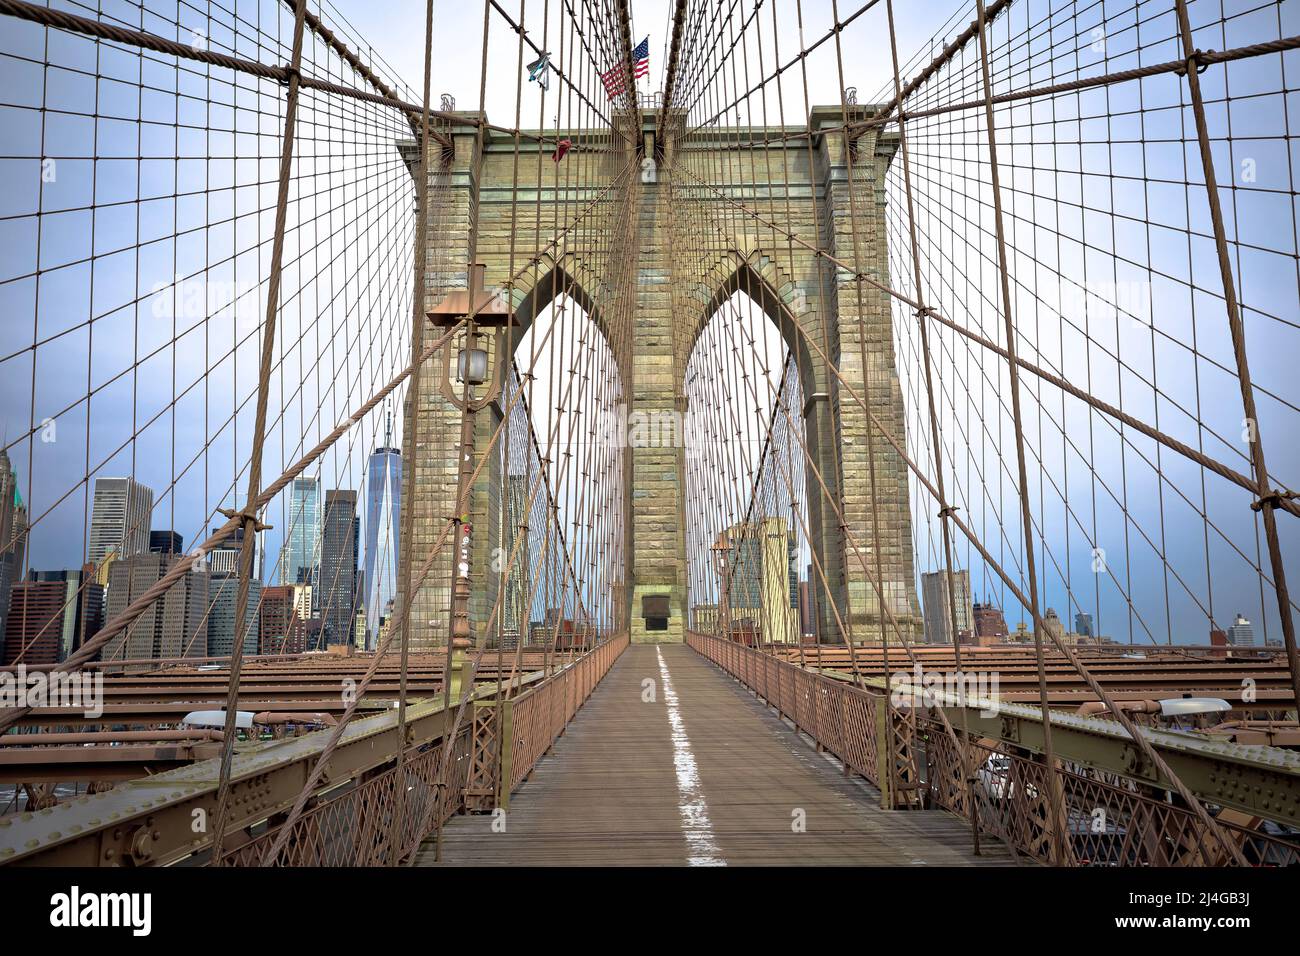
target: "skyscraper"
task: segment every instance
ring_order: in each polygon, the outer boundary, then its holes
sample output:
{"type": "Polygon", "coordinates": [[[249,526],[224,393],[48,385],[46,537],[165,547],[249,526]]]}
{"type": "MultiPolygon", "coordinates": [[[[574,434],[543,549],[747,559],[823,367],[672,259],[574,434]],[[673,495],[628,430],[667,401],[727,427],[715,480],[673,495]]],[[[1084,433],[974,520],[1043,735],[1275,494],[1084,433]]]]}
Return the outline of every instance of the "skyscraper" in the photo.
{"type": "Polygon", "coordinates": [[[321,484],[319,478],[300,477],[293,480],[290,490],[289,508],[286,518],[288,525],[281,563],[280,584],[312,586],[314,595],[319,598],[320,547],[322,518],[321,484]]]}
{"type": "MultiPolygon", "coordinates": [[[[313,586],[305,584],[296,584],[290,586],[293,596],[293,607],[298,619],[304,624],[304,632],[307,636],[309,649],[316,650],[322,649],[310,644],[312,622],[317,620],[313,613],[313,608],[316,604],[313,586]]],[[[317,637],[319,634],[319,629],[317,629],[317,637]]]]}
{"type": "Polygon", "coordinates": [[[93,506],[87,558],[89,562],[98,565],[107,557],[119,559],[148,553],[150,549],[150,518],[153,505],[154,491],[129,477],[107,477],[95,479],[93,506]]]}
{"type": "MultiPolygon", "coordinates": [[[[922,595],[926,643],[951,645],[953,641],[952,616],[949,611],[948,594],[948,571],[942,570],[922,574],[922,595]]],[[[969,642],[974,634],[974,617],[968,570],[954,570],[953,575],[953,590],[958,636],[963,643],[969,642]]]]}
{"type": "MultiPolygon", "coordinates": [[[[239,557],[242,546],[244,528],[237,528],[208,552],[207,559],[209,570],[215,574],[225,573],[238,575],[239,557]]],[[[260,543],[259,536],[255,534],[251,578],[260,581],[260,543]]],[[[219,529],[213,528],[214,533],[219,529]]]]}
{"type": "Polygon", "coordinates": [[[17,474],[12,468],[6,451],[0,449],[0,639],[4,635],[7,615],[13,589],[17,584],[23,572],[26,547],[27,513],[19,492],[17,474]]]}
{"type": "Polygon", "coordinates": [[[1255,642],[1252,623],[1239,612],[1235,615],[1235,621],[1228,629],[1228,642],[1235,646],[1253,646],[1255,642]]]}
{"type": "Polygon", "coordinates": [[[354,617],[353,610],[356,597],[354,590],[357,576],[358,542],[357,493],[352,490],[331,490],[326,493],[322,543],[319,608],[323,619],[325,644],[351,644],[354,617]]]}
{"type": "Polygon", "coordinates": [[[296,609],[296,587],[287,585],[264,588],[261,596],[259,622],[259,654],[299,654],[306,650],[306,628],[296,609]]]}
{"type": "MultiPolygon", "coordinates": [[[[529,492],[527,475],[509,475],[506,480],[505,515],[502,525],[501,548],[506,560],[513,551],[517,555],[504,586],[505,591],[501,613],[501,627],[503,639],[510,647],[526,632],[530,614],[529,600],[531,596],[533,568],[530,552],[528,517],[529,492]]],[[[506,568],[503,559],[502,572],[506,568]]]]}
{"type": "MultiPolygon", "coordinates": [[[[210,578],[209,589],[210,607],[207,624],[207,655],[215,657],[230,656],[233,651],[236,629],[236,608],[239,579],[236,573],[213,573],[210,578]]],[[[248,655],[257,654],[259,640],[258,615],[262,586],[260,581],[253,577],[250,581],[243,627],[237,629],[243,633],[243,654],[248,655]]]]}
{"type": "Polygon", "coordinates": [[[21,663],[31,666],[60,662],[100,630],[104,622],[104,589],[92,581],[82,582],[87,573],[76,569],[45,572],[30,572],[27,579],[14,586],[10,614],[4,636],[3,665],[10,666],[21,663]]]}
{"type": "Polygon", "coordinates": [[[365,616],[364,609],[358,607],[353,620],[353,629],[351,639],[356,650],[361,651],[367,650],[366,643],[367,637],[365,616]]]}
{"type": "MultiPolygon", "coordinates": [[[[101,651],[101,660],[151,659],[207,656],[209,572],[190,570],[144,611],[125,632],[114,636],[101,651]]],[[[160,554],[137,554],[114,562],[110,570],[106,620],[111,620],[121,614],[131,602],[159,581],[177,561],[192,563],[191,557],[160,554]]]]}
{"type": "Polygon", "coordinates": [[[781,642],[797,641],[799,636],[797,558],[793,536],[784,517],[766,517],[761,520],[734,525],[720,536],[714,547],[725,554],[725,571],[730,577],[726,598],[733,626],[746,620],[759,626],[762,640],[781,642]]]}
{"type": "Polygon", "coordinates": [[[149,537],[149,551],[152,553],[183,554],[183,537],[179,533],[169,530],[151,530],[149,537]]]}
{"type": "Polygon", "coordinates": [[[798,581],[799,613],[801,636],[807,636],[816,634],[815,609],[812,599],[812,589],[809,581],[798,581]]]}
{"type": "Polygon", "coordinates": [[[371,643],[377,640],[380,617],[395,594],[401,503],[402,461],[400,450],[392,446],[392,414],[388,413],[384,445],[376,449],[369,459],[367,480],[365,564],[363,578],[366,590],[364,600],[371,643]]]}
{"type": "Polygon", "coordinates": [[[1091,613],[1081,612],[1076,612],[1075,619],[1075,632],[1082,637],[1088,637],[1090,638],[1094,636],[1092,618],[1091,613]]]}
{"type": "Polygon", "coordinates": [[[801,602],[804,602],[801,614],[806,614],[806,618],[801,618],[801,629],[805,635],[812,635],[820,639],[818,631],[818,606],[821,596],[819,589],[819,579],[814,574],[814,567],[810,562],[806,567],[805,580],[801,587],[801,602]]]}
{"type": "Polygon", "coordinates": [[[367,592],[364,570],[360,568],[361,542],[360,517],[357,521],[358,532],[357,537],[359,566],[356,575],[354,589],[354,606],[360,621],[361,635],[361,640],[358,646],[362,650],[370,648],[369,639],[370,633],[367,627],[368,614],[365,603],[367,592]]]}

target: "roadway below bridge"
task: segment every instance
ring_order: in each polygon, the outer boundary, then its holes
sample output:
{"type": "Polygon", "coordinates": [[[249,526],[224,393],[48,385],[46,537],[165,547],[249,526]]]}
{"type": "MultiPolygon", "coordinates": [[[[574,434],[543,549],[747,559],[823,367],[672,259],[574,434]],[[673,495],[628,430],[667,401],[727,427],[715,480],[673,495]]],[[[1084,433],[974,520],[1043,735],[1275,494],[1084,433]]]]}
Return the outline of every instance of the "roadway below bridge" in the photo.
{"type": "MultiPolygon", "coordinates": [[[[731,678],[686,645],[641,645],[630,646],[529,778],[514,794],[504,819],[477,814],[454,817],[442,832],[442,862],[449,865],[1006,865],[1011,859],[1002,846],[986,842],[982,856],[972,855],[969,830],[962,820],[943,811],[889,811],[879,808],[879,791],[861,778],[845,776],[839,763],[827,757],[731,678]]],[[[416,861],[421,865],[435,865],[433,842],[426,842],[416,861]]]]}

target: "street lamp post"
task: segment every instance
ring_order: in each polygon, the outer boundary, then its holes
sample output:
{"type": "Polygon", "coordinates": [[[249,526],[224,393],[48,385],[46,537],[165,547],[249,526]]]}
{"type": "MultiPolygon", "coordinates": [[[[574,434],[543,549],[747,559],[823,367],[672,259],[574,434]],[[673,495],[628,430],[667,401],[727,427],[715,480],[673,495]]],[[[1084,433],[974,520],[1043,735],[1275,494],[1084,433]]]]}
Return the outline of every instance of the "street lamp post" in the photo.
{"type": "Polygon", "coordinates": [[[450,292],[426,315],[434,325],[446,328],[466,324],[458,347],[451,342],[444,346],[440,390],[446,400],[461,410],[460,463],[454,515],[456,550],[452,574],[451,603],[448,640],[451,656],[447,697],[458,700],[466,661],[465,650],[473,643],[469,609],[473,525],[469,516],[470,483],[474,470],[474,415],[499,397],[507,364],[507,332],[514,320],[514,313],[504,293],[484,290],[484,264],[474,263],[469,266],[469,289],[450,292]],[[451,359],[453,350],[457,356],[454,386],[451,359]],[[486,340],[491,335],[490,351],[486,340]]]}

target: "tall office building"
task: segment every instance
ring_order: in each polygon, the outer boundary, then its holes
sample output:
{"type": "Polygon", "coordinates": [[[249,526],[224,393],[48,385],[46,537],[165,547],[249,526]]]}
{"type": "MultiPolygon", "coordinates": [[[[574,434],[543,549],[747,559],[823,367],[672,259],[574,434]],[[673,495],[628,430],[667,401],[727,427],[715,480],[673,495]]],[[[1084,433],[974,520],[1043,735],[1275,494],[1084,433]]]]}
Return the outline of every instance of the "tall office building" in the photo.
{"type": "MultiPolygon", "coordinates": [[[[206,656],[209,594],[209,572],[190,570],[147,608],[126,631],[113,637],[101,651],[101,660],[133,660],[206,656]]],[[[128,605],[160,580],[176,562],[193,562],[191,557],[159,554],[137,554],[114,562],[110,570],[106,619],[111,620],[123,612],[128,605]]]]}
{"type": "MultiPolygon", "coordinates": [[[[922,595],[925,631],[925,642],[933,644],[953,644],[952,616],[949,611],[948,592],[948,573],[946,569],[922,574],[922,595]]],[[[958,637],[962,643],[969,643],[974,633],[974,615],[968,570],[954,570],[953,575],[953,590],[958,637]]]]}
{"type": "Polygon", "coordinates": [[[1093,628],[1093,623],[1091,614],[1086,612],[1076,612],[1075,619],[1075,631],[1080,637],[1091,638],[1095,636],[1093,628]]]}
{"type": "MultiPolygon", "coordinates": [[[[237,528],[234,532],[220,542],[207,553],[208,569],[215,574],[238,574],[239,560],[244,534],[244,528],[237,528]]],[[[255,533],[252,562],[252,579],[261,581],[261,545],[259,536],[255,533]]],[[[213,534],[219,529],[213,527],[213,534]]]]}
{"type": "Polygon", "coordinates": [[[149,537],[149,553],[158,553],[178,555],[183,553],[183,537],[179,533],[169,530],[151,530],[149,537]]]}
{"type": "Polygon", "coordinates": [[[13,588],[11,609],[4,634],[4,651],[0,661],[4,666],[54,664],[63,660],[99,631],[104,622],[104,589],[91,579],[83,585],[83,577],[90,577],[85,570],[59,570],[43,572],[33,571],[13,588]]]}
{"type": "Polygon", "coordinates": [[[296,616],[302,623],[304,638],[304,650],[318,650],[322,649],[316,641],[320,635],[320,619],[314,615],[313,610],[317,603],[314,596],[314,588],[307,584],[297,584],[289,586],[293,596],[292,605],[296,616]]]}
{"type": "Polygon", "coordinates": [[[352,639],[353,645],[357,651],[363,651],[367,650],[367,637],[365,613],[363,608],[358,607],[354,617],[352,639]]]}
{"type": "Polygon", "coordinates": [[[378,618],[378,629],[375,641],[376,649],[382,644],[386,637],[394,615],[394,600],[390,599],[385,606],[378,618]]]}
{"type": "MultiPolygon", "coordinates": [[[[214,574],[238,574],[238,562],[244,530],[240,527],[229,537],[225,538],[209,551],[207,555],[207,562],[210,572],[214,574]]],[[[256,560],[253,567],[256,568],[256,560]]]]}
{"type": "Polygon", "coordinates": [[[305,622],[306,632],[306,642],[307,650],[312,651],[323,651],[325,648],[323,634],[322,620],[318,617],[314,617],[305,622]]]}
{"type": "Polygon", "coordinates": [[[1228,629],[1227,635],[1229,644],[1236,646],[1252,646],[1256,643],[1251,622],[1238,612],[1235,617],[1235,621],[1228,629]]]}
{"type": "Polygon", "coordinates": [[[363,602],[367,615],[367,625],[372,645],[377,640],[380,618],[395,595],[401,504],[402,460],[400,450],[392,445],[392,414],[388,412],[384,445],[376,449],[369,459],[366,492],[364,584],[366,589],[363,602]]]}
{"type": "Polygon", "coordinates": [[[266,587],[262,590],[259,619],[259,654],[299,654],[306,650],[306,625],[295,609],[297,601],[296,587],[288,585],[266,587]]]}
{"type": "MultiPolygon", "coordinates": [[[[236,573],[212,573],[209,582],[209,599],[210,607],[207,624],[207,656],[224,657],[233,654],[236,630],[237,595],[239,580],[236,573]]],[[[243,635],[243,654],[252,655],[258,652],[259,637],[258,618],[262,588],[261,581],[250,579],[243,627],[238,629],[243,635]]]]}
{"type": "Polygon", "coordinates": [[[805,635],[811,635],[816,639],[820,641],[818,608],[822,595],[820,579],[814,572],[814,567],[812,563],[808,563],[805,568],[804,584],[801,584],[801,601],[806,601],[806,607],[801,610],[801,614],[807,613],[806,619],[801,618],[801,627],[805,635]],[[806,589],[806,596],[802,591],[806,589]]]}
{"type": "Polygon", "coordinates": [[[93,507],[87,557],[88,562],[98,565],[109,557],[117,559],[150,553],[150,522],[154,495],[153,490],[128,477],[96,478],[94,488],[93,507]]]}
{"type": "Polygon", "coordinates": [[[305,585],[313,587],[316,600],[320,595],[319,582],[322,517],[321,484],[319,478],[300,477],[293,480],[290,490],[286,520],[288,524],[280,568],[280,583],[286,585],[305,585]]]}
{"type": "Polygon", "coordinates": [[[351,644],[354,624],[355,586],[357,577],[359,520],[356,513],[357,493],[352,490],[331,490],[326,493],[321,553],[320,596],[318,604],[322,618],[325,644],[351,644]]]}
{"type": "Polygon", "coordinates": [[[799,581],[798,585],[799,605],[799,615],[801,636],[810,636],[816,634],[816,621],[812,587],[810,581],[799,581]]]}
{"type": "Polygon", "coordinates": [[[27,539],[27,513],[19,491],[17,475],[13,469],[6,451],[0,449],[0,640],[5,633],[5,626],[13,589],[18,583],[23,573],[27,539]]]}
{"type": "Polygon", "coordinates": [[[785,642],[797,641],[799,632],[798,605],[797,545],[784,517],[768,517],[758,521],[734,525],[721,535],[714,547],[724,558],[723,572],[730,576],[726,597],[728,611],[733,628],[757,625],[763,641],[785,642]]]}
{"type": "MultiPolygon", "coordinates": [[[[367,626],[368,614],[365,603],[367,591],[365,583],[365,571],[359,567],[356,576],[354,590],[355,597],[354,605],[361,633],[358,648],[364,650],[373,648],[372,640],[373,636],[367,626]]],[[[361,537],[359,519],[358,520],[358,560],[360,564],[360,551],[361,537]]]]}
{"type": "Polygon", "coordinates": [[[513,646],[527,630],[530,614],[529,600],[532,595],[533,564],[530,553],[528,509],[529,491],[527,475],[509,475],[506,482],[505,499],[505,514],[501,531],[501,546],[503,555],[502,572],[511,553],[517,551],[517,556],[504,585],[505,592],[501,612],[501,633],[505,646],[513,646]]]}

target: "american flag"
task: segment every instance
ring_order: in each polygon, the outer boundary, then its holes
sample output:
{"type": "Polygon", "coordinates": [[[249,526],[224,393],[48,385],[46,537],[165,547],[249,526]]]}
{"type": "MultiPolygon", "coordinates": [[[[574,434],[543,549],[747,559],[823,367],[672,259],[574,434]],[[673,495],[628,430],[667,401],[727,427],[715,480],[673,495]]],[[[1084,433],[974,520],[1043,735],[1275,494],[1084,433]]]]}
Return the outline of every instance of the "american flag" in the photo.
{"type": "Polygon", "coordinates": [[[633,50],[634,74],[637,79],[648,76],[649,68],[649,41],[648,36],[633,50]]]}
{"type": "MultiPolygon", "coordinates": [[[[608,97],[612,99],[624,91],[626,68],[624,61],[620,61],[610,70],[600,75],[608,97]]],[[[649,40],[648,36],[633,50],[634,72],[635,79],[648,76],[649,68],[649,40]]]]}

